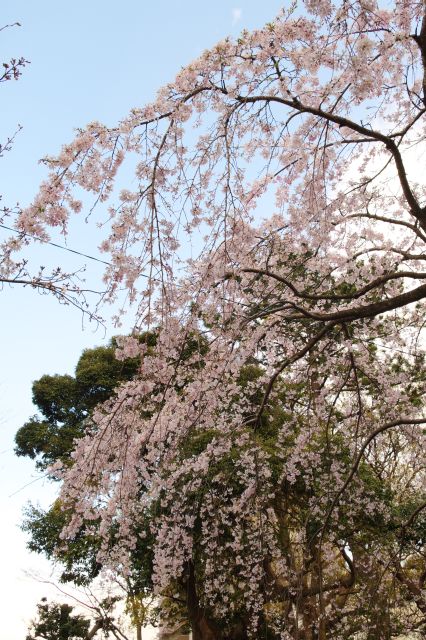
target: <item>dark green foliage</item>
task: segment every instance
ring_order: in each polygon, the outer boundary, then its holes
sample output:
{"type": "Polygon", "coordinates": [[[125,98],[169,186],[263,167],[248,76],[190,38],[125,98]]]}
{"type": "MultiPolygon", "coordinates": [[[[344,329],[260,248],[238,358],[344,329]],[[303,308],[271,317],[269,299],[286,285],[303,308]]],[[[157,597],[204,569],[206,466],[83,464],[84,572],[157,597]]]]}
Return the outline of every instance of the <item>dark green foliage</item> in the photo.
{"type": "Polygon", "coordinates": [[[44,597],[41,602],[37,605],[38,615],[38,619],[32,622],[25,640],[36,640],[40,639],[49,640],[75,640],[79,638],[87,638],[89,633],[90,621],[82,615],[72,614],[73,607],[67,604],[51,603],[49,605],[44,597]]]}
{"type": "Polygon", "coordinates": [[[69,456],[74,446],[74,440],[82,435],[86,425],[95,406],[109,398],[120,383],[133,378],[138,370],[139,362],[137,358],[120,361],[115,358],[115,340],[108,346],[88,349],[83,352],[78,362],[74,377],[67,375],[45,375],[33,383],[33,401],[40,413],[33,417],[18,430],[15,437],[15,453],[19,456],[26,456],[36,460],[36,466],[43,471],[51,464],[59,460],[68,465],[69,456]]]}
{"type": "MultiPolygon", "coordinates": [[[[96,535],[88,535],[84,526],[66,547],[58,548],[59,537],[62,530],[69,520],[70,512],[61,508],[61,504],[58,500],[53,503],[49,510],[45,511],[31,505],[25,512],[26,517],[22,529],[31,535],[27,547],[32,551],[43,554],[49,559],[53,559],[60,562],[64,569],[60,577],[61,582],[67,582],[71,581],[78,585],[88,585],[98,574],[101,568],[96,559],[96,555],[99,549],[100,541],[96,535]]],[[[96,523],[91,522],[92,526],[96,523]]]]}

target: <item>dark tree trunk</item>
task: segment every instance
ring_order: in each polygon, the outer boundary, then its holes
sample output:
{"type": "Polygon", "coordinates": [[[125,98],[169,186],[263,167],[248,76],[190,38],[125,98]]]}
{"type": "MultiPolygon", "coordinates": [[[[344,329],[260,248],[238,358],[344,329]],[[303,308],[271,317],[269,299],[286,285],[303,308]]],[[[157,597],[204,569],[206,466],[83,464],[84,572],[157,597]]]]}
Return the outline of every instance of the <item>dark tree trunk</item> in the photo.
{"type": "Polygon", "coordinates": [[[187,564],[187,600],[188,614],[192,630],[193,640],[224,640],[221,632],[213,622],[209,620],[204,610],[200,606],[196,589],[194,567],[191,561],[187,564]]]}

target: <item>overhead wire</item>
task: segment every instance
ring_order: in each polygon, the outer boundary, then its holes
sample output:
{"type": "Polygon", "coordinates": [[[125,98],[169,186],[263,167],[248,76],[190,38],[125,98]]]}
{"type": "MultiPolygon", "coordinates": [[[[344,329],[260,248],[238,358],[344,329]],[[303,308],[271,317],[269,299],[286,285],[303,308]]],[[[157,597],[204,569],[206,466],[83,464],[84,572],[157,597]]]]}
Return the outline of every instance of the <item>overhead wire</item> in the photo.
{"type": "Polygon", "coordinates": [[[111,267],[111,263],[91,255],[87,254],[75,249],[47,240],[36,235],[26,232],[22,232],[18,230],[8,226],[0,223],[0,227],[7,230],[15,233],[24,237],[29,237],[39,241],[45,244],[48,244],[56,248],[73,253],[92,260],[106,265],[111,267]]]}
{"type": "Polygon", "coordinates": [[[48,477],[50,473],[45,473],[28,482],[13,492],[9,495],[8,494],[8,498],[11,498],[22,491],[29,486],[39,481],[48,477]]]}
{"type": "MultiPolygon", "coordinates": [[[[45,244],[48,244],[54,247],[89,259],[100,263],[108,266],[112,266],[110,262],[103,260],[99,258],[72,248],[47,240],[36,235],[26,232],[22,232],[18,230],[8,226],[0,223],[0,228],[2,228],[15,233],[24,237],[27,236],[45,244]]],[[[140,274],[140,276],[144,278],[148,278],[147,274],[140,274]]]]}

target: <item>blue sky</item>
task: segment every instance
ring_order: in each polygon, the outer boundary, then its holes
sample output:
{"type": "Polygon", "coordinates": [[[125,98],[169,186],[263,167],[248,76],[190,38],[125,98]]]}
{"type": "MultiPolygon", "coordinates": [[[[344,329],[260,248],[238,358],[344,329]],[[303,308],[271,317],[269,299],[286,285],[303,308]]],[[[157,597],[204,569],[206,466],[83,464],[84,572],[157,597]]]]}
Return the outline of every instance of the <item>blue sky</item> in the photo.
{"type": "MultiPolygon", "coordinates": [[[[0,160],[0,190],[5,204],[27,204],[35,193],[45,171],[37,162],[43,156],[57,152],[62,144],[70,140],[74,129],[96,119],[111,126],[132,108],[152,100],[159,86],[173,79],[175,73],[193,58],[227,35],[237,35],[242,28],[255,28],[272,19],[280,9],[282,1],[272,0],[261,3],[256,0],[218,0],[211,2],[188,0],[122,0],[118,2],[94,0],[74,0],[71,4],[48,0],[2,0],[0,26],[19,21],[23,26],[0,32],[1,62],[21,55],[31,61],[21,79],[1,85],[2,113],[0,121],[0,141],[13,132],[19,122],[23,127],[11,151],[0,160]]],[[[26,571],[37,572],[46,579],[50,573],[49,565],[25,551],[24,537],[18,527],[23,506],[30,500],[47,506],[55,489],[36,475],[32,463],[13,456],[13,437],[16,430],[34,411],[31,401],[31,383],[44,374],[72,372],[82,349],[104,342],[117,331],[108,326],[105,332],[85,322],[77,310],[59,305],[53,300],[25,289],[15,287],[1,291],[0,337],[1,345],[0,378],[0,497],[3,520],[1,529],[2,605],[7,614],[2,621],[2,632],[8,640],[23,640],[29,618],[34,614],[36,602],[44,595],[58,597],[53,590],[25,575],[26,571]]],[[[36,250],[35,259],[78,268],[83,261],[57,249],[45,247],[36,250]]],[[[73,241],[73,248],[96,251],[96,236],[83,229],[73,241]]],[[[98,267],[92,262],[86,266],[92,276],[98,267]]]]}

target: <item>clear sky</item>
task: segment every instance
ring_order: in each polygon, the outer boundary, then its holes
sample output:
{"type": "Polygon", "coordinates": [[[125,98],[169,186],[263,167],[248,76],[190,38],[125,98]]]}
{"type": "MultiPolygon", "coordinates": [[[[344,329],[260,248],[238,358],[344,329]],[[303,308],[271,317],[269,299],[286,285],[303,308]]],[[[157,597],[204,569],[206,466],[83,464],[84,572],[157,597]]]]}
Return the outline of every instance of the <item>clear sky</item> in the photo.
{"type": "MultiPolygon", "coordinates": [[[[132,108],[153,99],[158,88],[194,57],[223,37],[262,25],[278,13],[282,0],[217,0],[213,3],[202,0],[92,0],[65,2],[54,0],[2,0],[0,26],[19,21],[22,27],[0,31],[1,62],[21,55],[31,61],[20,80],[1,85],[0,141],[12,133],[19,122],[23,127],[11,151],[0,160],[0,191],[5,205],[26,204],[32,199],[45,172],[37,162],[43,156],[56,153],[61,145],[71,139],[74,129],[94,119],[112,125],[132,108]]],[[[29,619],[34,615],[37,601],[44,595],[60,598],[54,589],[27,575],[35,574],[50,580],[50,566],[25,550],[25,536],[19,531],[22,509],[29,500],[47,506],[56,489],[37,475],[31,462],[13,456],[13,434],[35,410],[31,403],[31,383],[43,374],[72,373],[82,349],[104,342],[117,331],[107,325],[106,332],[83,322],[79,312],[33,292],[15,287],[0,291],[0,332],[1,350],[0,373],[0,486],[2,595],[0,605],[3,614],[1,638],[5,640],[23,640],[29,619]]],[[[84,261],[57,249],[45,247],[36,251],[35,259],[78,268],[84,261]]],[[[83,229],[72,246],[96,254],[96,237],[83,229]]],[[[98,265],[87,262],[88,273],[95,278],[98,265]]]]}

